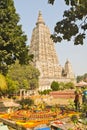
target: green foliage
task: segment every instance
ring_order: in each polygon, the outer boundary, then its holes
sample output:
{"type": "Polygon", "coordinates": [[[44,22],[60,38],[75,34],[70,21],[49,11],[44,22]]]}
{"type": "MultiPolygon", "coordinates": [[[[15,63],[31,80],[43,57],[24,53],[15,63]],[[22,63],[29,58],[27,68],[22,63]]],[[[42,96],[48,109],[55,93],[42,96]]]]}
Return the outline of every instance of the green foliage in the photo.
{"type": "Polygon", "coordinates": [[[78,122],[78,117],[75,115],[74,114],[71,118],[71,122],[72,120],[74,124],[77,124],[78,122]]]}
{"type": "Polygon", "coordinates": [[[15,81],[11,79],[11,78],[7,76],[6,78],[8,89],[7,88],[7,93],[9,96],[13,96],[13,94],[17,94],[15,93],[19,92],[19,88],[18,85],[19,87],[18,81],[15,81]]]}
{"type": "Polygon", "coordinates": [[[77,79],[77,83],[78,82],[82,81],[80,80],[87,81],[87,73],[83,74],[85,75],[81,75],[77,76],[76,81],[77,79]]]}
{"type": "Polygon", "coordinates": [[[82,110],[83,112],[87,112],[87,102],[83,104],[82,105],[82,110]]]}
{"type": "Polygon", "coordinates": [[[23,109],[25,109],[30,108],[28,107],[34,104],[34,101],[32,99],[28,98],[29,99],[23,99],[20,101],[19,102],[23,109]]]}
{"type": "Polygon", "coordinates": [[[68,130],[73,130],[73,128],[69,128],[68,130]]]}
{"type": "MultiPolygon", "coordinates": [[[[71,8],[69,10],[65,10],[63,16],[63,20],[60,21],[56,23],[56,25],[54,29],[54,33],[55,34],[51,35],[51,39],[52,38],[54,42],[62,42],[60,41],[65,40],[70,41],[73,37],[74,39],[74,45],[80,45],[78,44],[83,45],[84,43],[84,39],[86,38],[87,32],[86,34],[87,26],[87,0],[65,0],[65,4],[71,8]]],[[[54,1],[56,0],[48,0],[48,3],[53,4],[54,4],[54,1]]]]}
{"type": "Polygon", "coordinates": [[[52,91],[49,89],[48,90],[38,91],[39,94],[44,95],[48,94],[52,91]]]}
{"type": "Polygon", "coordinates": [[[59,90],[59,86],[58,82],[54,81],[53,81],[51,85],[51,89],[54,91],[58,91],[59,90]]]}
{"type": "Polygon", "coordinates": [[[7,89],[8,89],[7,84],[5,77],[1,74],[0,75],[0,96],[6,93],[7,89]]]}
{"type": "Polygon", "coordinates": [[[30,65],[20,65],[17,60],[16,63],[14,65],[10,66],[8,72],[7,76],[11,78],[13,81],[18,82],[18,85],[20,89],[34,89],[38,87],[38,82],[39,72],[34,66],[30,65]]]}
{"type": "MultiPolygon", "coordinates": [[[[29,85],[31,90],[33,90],[39,87],[37,86],[39,85],[38,82],[38,77],[31,77],[33,78],[29,80],[30,85],[29,85]]],[[[34,73],[35,73],[36,70],[35,70],[33,71],[31,72],[34,73]]],[[[38,75],[39,77],[39,74],[37,70],[38,75]]],[[[34,76],[34,75],[33,74],[33,76],[34,76]]]]}
{"type": "Polygon", "coordinates": [[[62,90],[69,89],[74,89],[75,87],[74,83],[70,82],[65,83],[63,82],[59,82],[59,83],[55,81],[53,81],[51,85],[51,89],[54,91],[62,90]]]}
{"type": "Polygon", "coordinates": [[[83,76],[77,76],[77,82],[81,81],[82,79],[83,81],[83,76]]]}
{"type": "Polygon", "coordinates": [[[70,82],[66,83],[65,84],[65,88],[68,89],[74,89],[75,87],[74,83],[70,82]]]}
{"type": "Polygon", "coordinates": [[[70,98],[68,102],[69,102],[69,105],[67,106],[68,110],[70,109],[71,110],[75,110],[75,104],[74,103],[70,98]]]}
{"type": "Polygon", "coordinates": [[[4,74],[4,76],[7,72],[9,64],[10,65],[14,63],[15,63],[16,59],[18,59],[21,65],[22,64],[27,64],[29,63],[29,59],[32,59],[33,56],[28,56],[28,50],[29,52],[27,45],[26,47],[26,42],[27,38],[23,31],[22,32],[22,27],[23,26],[19,25],[19,20],[20,20],[19,16],[16,12],[16,9],[15,9],[13,0],[0,0],[0,72],[4,74]]]}
{"type": "Polygon", "coordinates": [[[65,83],[64,82],[60,82],[59,85],[60,90],[64,90],[65,88],[65,83]]]}
{"type": "Polygon", "coordinates": [[[55,0],[48,0],[48,3],[53,5],[55,0]]]}

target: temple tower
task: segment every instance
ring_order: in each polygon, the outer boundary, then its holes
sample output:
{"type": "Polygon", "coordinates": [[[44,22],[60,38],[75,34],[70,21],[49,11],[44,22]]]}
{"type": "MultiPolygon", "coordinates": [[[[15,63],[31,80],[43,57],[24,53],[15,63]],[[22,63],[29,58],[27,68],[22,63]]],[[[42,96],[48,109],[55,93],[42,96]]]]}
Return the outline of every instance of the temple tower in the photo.
{"type": "Polygon", "coordinates": [[[73,79],[74,77],[72,69],[72,66],[69,60],[66,60],[64,69],[66,74],[67,74],[67,78],[73,79]]]}
{"type": "MultiPolygon", "coordinates": [[[[38,68],[40,72],[39,83],[39,88],[40,90],[49,89],[52,82],[52,81],[56,80],[57,81],[62,81],[66,80],[67,77],[63,77],[62,73],[62,69],[63,69],[59,63],[59,60],[56,53],[55,49],[54,44],[51,38],[50,37],[50,33],[51,35],[49,28],[46,26],[41,13],[39,10],[38,18],[36,23],[36,27],[33,29],[30,45],[30,53],[34,55],[34,59],[33,62],[36,68],[38,68]]],[[[68,75],[69,79],[71,78],[68,75]]],[[[71,77],[73,77],[72,75],[71,77]]]]}

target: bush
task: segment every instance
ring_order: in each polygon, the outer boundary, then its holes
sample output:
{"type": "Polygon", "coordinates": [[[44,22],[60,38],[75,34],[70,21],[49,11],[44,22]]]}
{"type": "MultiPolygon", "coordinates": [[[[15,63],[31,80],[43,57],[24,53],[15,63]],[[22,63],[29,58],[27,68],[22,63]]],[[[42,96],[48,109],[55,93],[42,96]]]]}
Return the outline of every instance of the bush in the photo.
{"type": "Polygon", "coordinates": [[[20,101],[19,102],[23,109],[25,109],[30,108],[28,107],[34,104],[34,101],[32,99],[28,98],[29,99],[23,99],[20,101]]]}
{"type": "Polygon", "coordinates": [[[38,91],[39,94],[44,95],[48,94],[52,91],[50,89],[46,89],[48,90],[38,91]]]}
{"type": "Polygon", "coordinates": [[[75,124],[79,123],[78,122],[78,117],[75,115],[74,114],[71,118],[71,121],[75,124]]]}
{"type": "Polygon", "coordinates": [[[58,91],[59,90],[59,86],[58,82],[54,81],[53,81],[51,85],[51,89],[54,91],[58,91]]]}

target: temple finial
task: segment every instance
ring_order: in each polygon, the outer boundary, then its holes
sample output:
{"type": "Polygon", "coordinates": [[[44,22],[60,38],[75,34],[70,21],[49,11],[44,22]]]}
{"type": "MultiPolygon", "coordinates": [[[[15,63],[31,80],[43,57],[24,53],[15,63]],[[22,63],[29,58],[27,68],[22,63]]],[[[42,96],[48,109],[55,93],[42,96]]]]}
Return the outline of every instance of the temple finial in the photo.
{"type": "Polygon", "coordinates": [[[38,17],[36,25],[40,24],[44,24],[45,26],[45,23],[43,19],[41,11],[39,11],[38,17]]]}

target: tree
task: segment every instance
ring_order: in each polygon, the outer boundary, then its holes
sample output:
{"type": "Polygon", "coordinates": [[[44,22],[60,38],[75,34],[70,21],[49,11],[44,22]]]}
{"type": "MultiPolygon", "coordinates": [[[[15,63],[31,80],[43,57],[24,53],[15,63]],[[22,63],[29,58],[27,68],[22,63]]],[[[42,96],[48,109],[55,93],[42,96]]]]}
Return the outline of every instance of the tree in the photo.
{"type": "Polygon", "coordinates": [[[70,82],[66,82],[68,83],[65,83],[65,89],[74,89],[75,87],[74,83],[70,82]]]}
{"type": "Polygon", "coordinates": [[[26,47],[26,42],[27,38],[23,31],[22,30],[22,26],[18,23],[20,19],[18,14],[16,13],[16,9],[15,9],[13,0],[0,0],[0,72],[4,74],[6,74],[7,70],[8,70],[8,66],[14,63],[15,63],[16,59],[18,59],[21,65],[22,64],[27,64],[29,61],[29,59],[32,59],[33,55],[29,56],[28,55],[28,50],[29,52],[27,45],[26,47]]]}
{"type": "Polygon", "coordinates": [[[5,77],[1,74],[0,75],[0,96],[5,94],[7,90],[8,89],[7,84],[5,77]]]}
{"type": "Polygon", "coordinates": [[[86,82],[87,82],[87,73],[83,74],[85,75],[78,75],[76,79],[78,83],[79,82],[82,80],[86,82]]]}
{"type": "Polygon", "coordinates": [[[77,76],[76,80],[78,81],[76,82],[79,82],[83,80],[83,76],[77,76]]]}
{"type": "Polygon", "coordinates": [[[18,91],[19,93],[19,89],[18,85],[19,87],[18,81],[15,81],[10,78],[11,77],[6,76],[6,80],[8,88],[7,90],[7,94],[10,96],[13,96],[14,93],[15,95],[18,91]]]}
{"type": "Polygon", "coordinates": [[[54,81],[53,81],[51,85],[51,89],[54,91],[58,91],[59,90],[59,86],[58,82],[54,81]]]}
{"type": "Polygon", "coordinates": [[[26,99],[23,99],[19,101],[19,102],[23,109],[27,109],[31,106],[34,105],[34,101],[30,98],[26,99]]]}
{"type": "Polygon", "coordinates": [[[14,81],[17,81],[18,83],[19,88],[22,89],[32,89],[32,90],[37,88],[38,86],[38,82],[39,74],[40,74],[38,70],[38,68],[37,70],[34,66],[30,65],[20,65],[18,61],[16,61],[16,63],[10,66],[8,72],[7,76],[14,81]]]}
{"type": "MultiPolygon", "coordinates": [[[[55,34],[51,35],[51,39],[52,38],[54,42],[62,42],[60,41],[65,40],[70,41],[73,37],[74,39],[74,45],[79,45],[79,44],[83,45],[84,41],[84,38],[85,40],[87,33],[86,35],[87,27],[87,0],[65,0],[65,4],[69,6],[70,8],[71,9],[67,10],[64,11],[63,20],[60,21],[56,23],[56,25],[54,29],[54,33],[55,34]]],[[[56,0],[48,0],[48,3],[53,4],[54,4],[54,1],[56,0]]]]}

